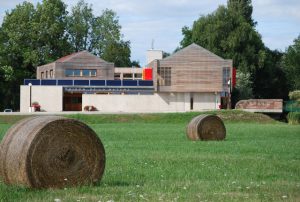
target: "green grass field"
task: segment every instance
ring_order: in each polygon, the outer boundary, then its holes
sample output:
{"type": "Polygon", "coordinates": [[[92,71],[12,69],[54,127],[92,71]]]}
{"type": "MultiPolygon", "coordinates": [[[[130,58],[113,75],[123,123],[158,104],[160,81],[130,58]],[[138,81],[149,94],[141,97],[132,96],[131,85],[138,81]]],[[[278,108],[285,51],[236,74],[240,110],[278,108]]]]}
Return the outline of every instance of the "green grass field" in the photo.
{"type": "MultiPolygon", "coordinates": [[[[187,139],[185,133],[185,126],[191,118],[198,113],[139,115],[76,115],[70,116],[85,121],[97,132],[105,147],[107,159],[105,173],[100,183],[95,186],[88,186],[73,188],[42,190],[33,190],[20,187],[11,187],[0,182],[0,201],[53,201],[57,199],[64,201],[175,201],[300,201],[300,125],[290,125],[273,121],[266,117],[258,115],[239,112],[220,112],[220,116],[224,119],[227,131],[226,141],[214,142],[192,142],[187,139]]],[[[0,118],[0,130],[1,138],[10,125],[21,117],[4,117],[0,118]]]]}

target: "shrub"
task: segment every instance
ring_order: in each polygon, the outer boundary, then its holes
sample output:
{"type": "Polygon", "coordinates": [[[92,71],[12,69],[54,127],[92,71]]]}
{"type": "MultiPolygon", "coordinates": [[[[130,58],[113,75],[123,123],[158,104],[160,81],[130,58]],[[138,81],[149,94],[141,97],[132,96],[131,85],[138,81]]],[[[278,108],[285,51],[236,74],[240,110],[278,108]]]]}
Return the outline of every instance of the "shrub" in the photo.
{"type": "Polygon", "coordinates": [[[84,111],[97,111],[97,108],[93,106],[85,106],[84,109],[84,111]]]}
{"type": "Polygon", "coordinates": [[[300,124],[300,112],[290,112],[287,117],[289,125],[290,124],[300,124]]]}
{"type": "Polygon", "coordinates": [[[289,98],[292,100],[296,100],[300,101],[300,90],[295,90],[297,91],[293,91],[289,93],[289,98]]]}

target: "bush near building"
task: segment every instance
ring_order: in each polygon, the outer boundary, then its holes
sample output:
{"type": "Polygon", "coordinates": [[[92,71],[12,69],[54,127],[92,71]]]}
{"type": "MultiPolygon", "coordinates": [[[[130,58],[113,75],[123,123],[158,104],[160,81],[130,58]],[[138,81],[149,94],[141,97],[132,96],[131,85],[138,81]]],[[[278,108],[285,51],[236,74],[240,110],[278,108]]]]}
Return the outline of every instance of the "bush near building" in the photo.
{"type": "Polygon", "coordinates": [[[290,112],[287,117],[289,125],[290,124],[300,124],[300,112],[290,112]]]}

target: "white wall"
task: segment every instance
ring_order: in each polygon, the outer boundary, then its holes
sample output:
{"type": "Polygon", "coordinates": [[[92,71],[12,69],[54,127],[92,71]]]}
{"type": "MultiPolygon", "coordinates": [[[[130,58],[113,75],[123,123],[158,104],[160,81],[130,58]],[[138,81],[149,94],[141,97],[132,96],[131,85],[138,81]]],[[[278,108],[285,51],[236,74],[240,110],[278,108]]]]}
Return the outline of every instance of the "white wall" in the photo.
{"type": "MultiPolygon", "coordinates": [[[[190,111],[190,93],[156,93],[152,95],[118,95],[84,94],[82,96],[82,107],[89,105],[95,106],[100,112],[181,112],[190,111]]],[[[216,97],[215,93],[193,93],[194,101],[194,111],[199,111],[207,109],[216,109],[216,97]]],[[[217,97],[219,97],[218,93],[217,97]]]]}
{"type": "MultiPolygon", "coordinates": [[[[31,101],[33,102],[37,102],[41,105],[41,109],[46,111],[49,112],[59,112],[63,110],[63,87],[61,86],[32,86],[31,101]]],[[[29,112],[30,100],[30,88],[31,87],[22,85],[20,88],[20,112],[29,112]]]]}
{"type": "Polygon", "coordinates": [[[194,110],[205,110],[210,109],[208,110],[215,109],[219,109],[220,99],[220,93],[214,94],[216,93],[193,93],[194,103],[194,110]]]}

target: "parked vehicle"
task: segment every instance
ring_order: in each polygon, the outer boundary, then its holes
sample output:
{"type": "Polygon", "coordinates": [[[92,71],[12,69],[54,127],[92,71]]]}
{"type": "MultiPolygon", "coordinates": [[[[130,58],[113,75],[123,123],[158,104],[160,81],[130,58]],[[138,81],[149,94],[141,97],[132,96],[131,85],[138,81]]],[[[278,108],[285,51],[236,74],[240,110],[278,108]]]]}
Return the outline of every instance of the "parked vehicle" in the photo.
{"type": "Polygon", "coordinates": [[[5,112],[9,113],[14,111],[11,109],[4,109],[3,113],[4,112],[5,112]]]}

